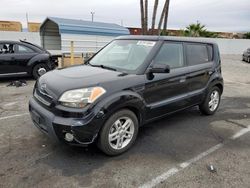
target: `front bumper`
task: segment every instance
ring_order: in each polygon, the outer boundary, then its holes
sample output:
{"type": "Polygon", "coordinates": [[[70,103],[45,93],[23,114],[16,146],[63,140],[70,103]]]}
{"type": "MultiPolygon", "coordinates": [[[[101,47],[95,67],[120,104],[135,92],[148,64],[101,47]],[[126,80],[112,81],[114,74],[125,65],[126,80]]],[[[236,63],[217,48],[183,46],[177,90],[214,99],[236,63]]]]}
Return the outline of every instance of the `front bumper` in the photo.
{"type": "Polygon", "coordinates": [[[58,116],[42,106],[36,99],[32,97],[29,102],[29,109],[32,121],[37,128],[41,131],[47,135],[52,139],[56,141],[60,141],[65,142],[69,144],[76,145],[87,145],[93,143],[103,123],[103,119],[97,115],[94,115],[94,113],[90,113],[82,118],[76,118],[64,117],[58,116]],[[65,141],[65,133],[69,133],[73,134],[74,138],[72,142],[65,141]]]}

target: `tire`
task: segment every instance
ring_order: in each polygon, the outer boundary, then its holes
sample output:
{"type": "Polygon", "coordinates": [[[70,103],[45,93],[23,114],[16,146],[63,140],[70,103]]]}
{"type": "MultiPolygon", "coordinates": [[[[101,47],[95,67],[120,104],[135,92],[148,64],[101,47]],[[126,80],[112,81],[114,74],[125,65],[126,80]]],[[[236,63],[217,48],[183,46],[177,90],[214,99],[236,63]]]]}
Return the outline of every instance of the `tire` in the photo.
{"type": "Polygon", "coordinates": [[[40,64],[35,65],[32,70],[32,74],[35,79],[37,79],[44,74],[49,71],[49,67],[45,64],[44,63],[40,63],[40,64]],[[43,72],[43,74],[39,73],[39,70],[42,70],[43,72]]]}
{"type": "Polygon", "coordinates": [[[213,115],[217,110],[220,104],[221,96],[221,90],[217,87],[215,86],[211,88],[206,96],[206,97],[202,103],[202,104],[199,105],[199,108],[202,114],[207,115],[213,115]],[[212,106],[211,104],[212,102],[212,106]]]}
{"type": "Polygon", "coordinates": [[[136,116],[132,111],[125,109],[118,111],[111,116],[109,118],[105,123],[103,127],[100,132],[98,140],[98,146],[101,151],[108,155],[113,156],[121,154],[126,151],[132,146],[136,139],[138,132],[138,126],[139,128],[138,120],[136,116]],[[124,129],[120,128],[124,126],[124,129]]]}
{"type": "Polygon", "coordinates": [[[250,57],[248,57],[247,60],[248,63],[250,63],[250,57]]]}

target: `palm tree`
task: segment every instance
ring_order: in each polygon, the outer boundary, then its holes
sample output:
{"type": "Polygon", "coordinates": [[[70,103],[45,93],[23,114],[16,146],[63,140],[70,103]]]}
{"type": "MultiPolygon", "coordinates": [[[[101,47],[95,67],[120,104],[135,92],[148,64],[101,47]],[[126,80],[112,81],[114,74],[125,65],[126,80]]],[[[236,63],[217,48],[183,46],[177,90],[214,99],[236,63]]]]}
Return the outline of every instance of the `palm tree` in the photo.
{"type": "Polygon", "coordinates": [[[169,4],[169,0],[166,0],[162,11],[158,26],[158,34],[160,34],[160,32],[162,24],[164,17],[164,16],[166,13],[166,12],[168,9],[169,4]]]}
{"type": "Polygon", "coordinates": [[[163,32],[166,33],[167,33],[167,26],[168,16],[169,8],[170,0],[165,1],[167,2],[167,7],[165,11],[165,14],[163,26],[163,32]]]}
{"type": "Polygon", "coordinates": [[[185,36],[195,37],[199,37],[202,36],[205,31],[206,31],[205,26],[206,25],[203,25],[197,21],[197,23],[195,24],[190,24],[189,27],[188,25],[184,31],[185,36]]]}
{"type": "Polygon", "coordinates": [[[140,4],[141,18],[141,23],[142,33],[143,35],[145,30],[143,29],[145,29],[144,24],[144,18],[145,20],[144,15],[144,4],[143,0],[140,0],[140,4]]]}
{"type": "Polygon", "coordinates": [[[155,0],[153,12],[152,17],[152,22],[151,31],[151,35],[155,34],[154,33],[155,23],[157,10],[158,6],[158,2],[160,1],[156,0],[155,0]]]}
{"type": "Polygon", "coordinates": [[[148,32],[148,0],[145,0],[145,5],[144,10],[145,8],[144,22],[144,29],[145,33],[143,34],[147,34],[148,32]]]}
{"type": "Polygon", "coordinates": [[[219,36],[216,33],[212,32],[206,30],[205,25],[202,25],[199,21],[198,23],[198,20],[196,24],[191,24],[188,26],[186,28],[183,32],[184,37],[185,36],[194,37],[212,37],[214,38],[219,36]]]}

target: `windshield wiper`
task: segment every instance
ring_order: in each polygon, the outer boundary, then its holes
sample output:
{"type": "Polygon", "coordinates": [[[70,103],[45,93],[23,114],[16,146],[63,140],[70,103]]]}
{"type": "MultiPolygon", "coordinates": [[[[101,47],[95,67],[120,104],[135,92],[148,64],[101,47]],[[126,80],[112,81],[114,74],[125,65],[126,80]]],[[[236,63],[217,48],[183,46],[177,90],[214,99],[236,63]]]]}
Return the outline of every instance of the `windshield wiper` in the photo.
{"type": "Polygon", "coordinates": [[[88,65],[95,67],[99,67],[105,69],[116,71],[117,71],[117,69],[104,65],[100,64],[102,65],[95,65],[88,63],[88,65]]]}

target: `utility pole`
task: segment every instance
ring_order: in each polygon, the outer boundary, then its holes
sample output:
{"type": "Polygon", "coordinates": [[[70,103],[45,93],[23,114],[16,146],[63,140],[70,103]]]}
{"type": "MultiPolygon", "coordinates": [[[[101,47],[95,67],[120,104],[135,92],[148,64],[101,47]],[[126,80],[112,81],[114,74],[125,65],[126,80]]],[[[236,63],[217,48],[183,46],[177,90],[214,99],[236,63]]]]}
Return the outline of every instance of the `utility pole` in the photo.
{"type": "Polygon", "coordinates": [[[28,13],[26,11],[26,16],[27,28],[28,30],[28,24],[29,22],[28,17],[28,13]]]}
{"type": "Polygon", "coordinates": [[[94,20],[94,16],[95,12],[91,12],[92,19],[92,23],[94,20]]]}

